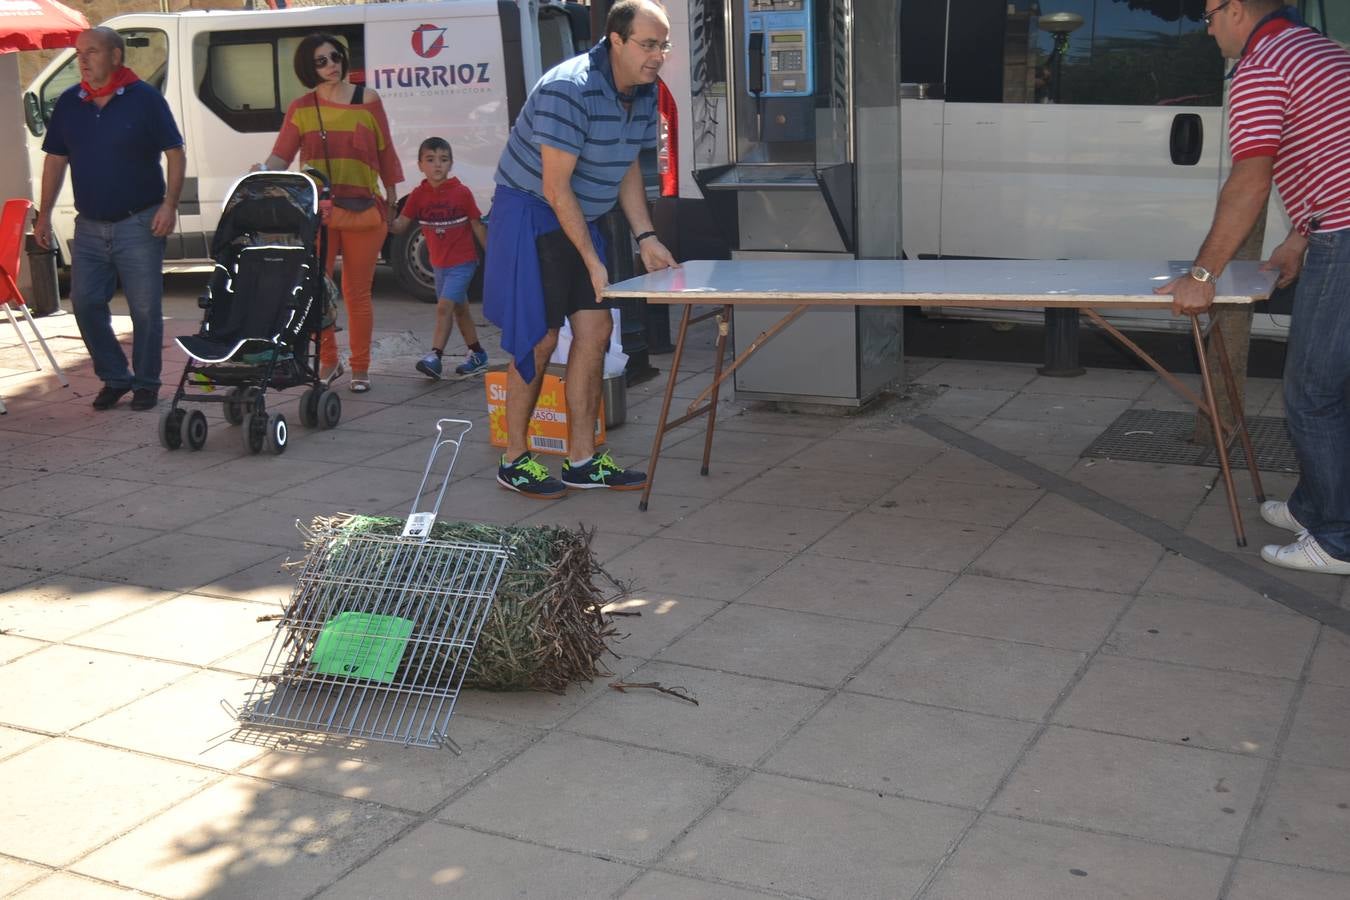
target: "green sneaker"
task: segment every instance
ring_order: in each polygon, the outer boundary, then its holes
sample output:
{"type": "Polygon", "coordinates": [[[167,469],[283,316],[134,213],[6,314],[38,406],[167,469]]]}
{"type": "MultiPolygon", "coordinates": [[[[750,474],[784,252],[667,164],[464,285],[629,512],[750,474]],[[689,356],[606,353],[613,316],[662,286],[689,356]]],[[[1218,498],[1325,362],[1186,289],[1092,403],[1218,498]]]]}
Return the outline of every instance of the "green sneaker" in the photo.
{"type": "Polygon", "coordinates": [[[569,489],[582,490],[586,489],[605,488],[616,490],[637,490],[645,487],[647,478],[645,473],[622,468],[613,460],[607,450],[582,464],[573,466],[569,460],[565,460],[562,467],[561,482],[569,489]]]}
{"type": "Polygon", "coordinates": [[[552,477],[548,469],[536,460],[531,452],[525,452],[509,463],[502,457],[497,476],[497,481],[502,487],[536,499],[555,499],[566,494],[566,486],[560,481],[552,477]]]}

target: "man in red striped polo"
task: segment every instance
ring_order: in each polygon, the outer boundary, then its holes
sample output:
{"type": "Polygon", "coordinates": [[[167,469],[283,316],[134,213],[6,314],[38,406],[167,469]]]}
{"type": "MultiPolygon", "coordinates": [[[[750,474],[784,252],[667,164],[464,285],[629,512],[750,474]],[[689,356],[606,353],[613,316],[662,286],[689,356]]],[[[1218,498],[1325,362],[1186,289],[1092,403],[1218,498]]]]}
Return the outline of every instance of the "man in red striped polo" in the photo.
{"type": "Polygon", "coordinates": [[[1350,52],[1301,23],[1295,10],[1275,0],[1206,0],[1205,22],[1226,58],[1237,59],[1230,92],[1229,135],[1234,167],[1221,192],[1213,223],[1190,273],[1157,290],[1173,296],[1174,313],[1193,315],[1208,309],[1215,295],[1214,279],[1230,261],[1261,214],[1273,179],[1294,227],[1265,266],[1278,271],[1281,286],[1298,279],[1284,375],[1286,419],[1300,465],[1300,480],[1288,501],[1267,501],[1260,510],[1265,521],[1295,533],[1292,544],[1264,546],[1261,557],[1272,564],[1305,571],[1350,575],[1350,52]]]}

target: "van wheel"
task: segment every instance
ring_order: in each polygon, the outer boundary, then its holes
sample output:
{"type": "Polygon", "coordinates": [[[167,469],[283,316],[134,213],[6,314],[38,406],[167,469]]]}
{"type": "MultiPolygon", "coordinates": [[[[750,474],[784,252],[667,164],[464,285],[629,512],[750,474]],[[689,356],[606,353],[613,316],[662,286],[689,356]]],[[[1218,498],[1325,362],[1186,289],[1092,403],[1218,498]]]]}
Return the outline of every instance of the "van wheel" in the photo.
{"type": "Polygon", "coordinates": [[[425,239],[419,227],[413,227],[402,233],[392,237],[390,247],[390,258],[396,279],[403,290],[420,300],[431,303],[436,301],[434,274],[428,255],[425,239]]]}

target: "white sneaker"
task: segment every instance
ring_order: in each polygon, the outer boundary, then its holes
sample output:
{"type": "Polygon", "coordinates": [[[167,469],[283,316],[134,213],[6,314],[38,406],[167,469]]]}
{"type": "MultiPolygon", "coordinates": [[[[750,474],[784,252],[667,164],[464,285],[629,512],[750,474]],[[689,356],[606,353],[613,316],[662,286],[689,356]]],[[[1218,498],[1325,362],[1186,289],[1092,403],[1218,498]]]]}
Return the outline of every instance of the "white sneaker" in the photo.
{"type": "Polygon", "coordinates": [[[1276,527],[1302,535],[1306,530],[1295,518],[1289,510],[1286,501],[1269,500],[1262,503],[1260,507],[1260,514],[1263,520],[1276,527]]]}
{"type": "Polygon", "coordinates": [[[1293,543],[1284,546],[1272,544],[1264,546],[1260,554],[1266,562],[1282,567],[1303,571],[1342,575],[1350,575],[1350,561],[1339,560],[1327,554],[1312,535],[1304,533],[1293,543]]]}

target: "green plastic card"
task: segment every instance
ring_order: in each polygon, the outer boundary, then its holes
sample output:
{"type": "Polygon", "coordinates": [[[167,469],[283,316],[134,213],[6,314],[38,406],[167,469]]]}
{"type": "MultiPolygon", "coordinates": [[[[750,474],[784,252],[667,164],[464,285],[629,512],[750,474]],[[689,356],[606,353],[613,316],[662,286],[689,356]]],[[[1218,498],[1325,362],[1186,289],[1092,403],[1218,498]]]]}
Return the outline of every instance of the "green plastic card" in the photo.
{"type": "Polygon", "coordinates": [[[323,626],[311,656],[315,670],[320,673],[389,683],[393,681],[413,628],[413,621],[404,618],[349,611],[336,615],[323,626]]]}

